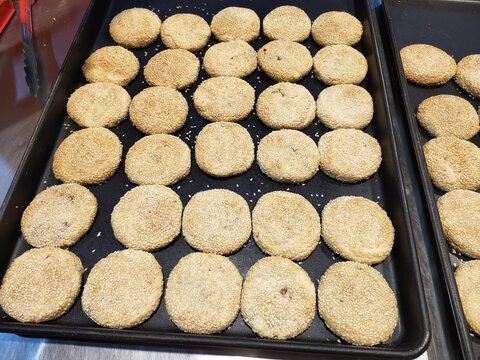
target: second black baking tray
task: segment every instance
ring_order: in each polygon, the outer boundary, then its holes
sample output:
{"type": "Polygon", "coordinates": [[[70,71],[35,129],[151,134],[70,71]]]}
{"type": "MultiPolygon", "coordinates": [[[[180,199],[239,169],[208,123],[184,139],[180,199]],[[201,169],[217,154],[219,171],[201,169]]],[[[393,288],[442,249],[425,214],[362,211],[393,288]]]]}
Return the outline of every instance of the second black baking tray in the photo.
{"type": "MultiPolygon", "coordinates": [[[[304,195],[319,212],[328,201],[342,195],[358,195],[376,201],[387,211],[395,227],[395,243],[391,255],[382,263],[375,266],[387,280],[398,299],[399,323],[393,335],[386,343],[373,347],[352,346],[342,341],[328,330],[317,314],[310,328],[298,337],[285,341],[261,339],[248,328],[239,315],[230,328],[220,334],[207,336],[182,333],[168,318],[163,298],[157,311],[144,323],[129,330],[112,330],[98,327],[83,313],[79,299],[67,314],[56,320],[45,324],[23,324],[14,321],[0,311],[0,330],[27,335],[108,341],[156,344],[235,347],[381,358],[410,358],[419,355],[428,345],[430,333],[421,281],[405,198],[405,192],[399,172],[396,146],[388,110],[385,105],[385,93],[376,55],[375,39],[371,26],[371,15],[368,2],[351,0],[310,2],[297,0],[285,2],[257,1],[168,1],[156,2],[144,0],[135,2],[135,7],[145,7],[156,11],[162,20],[175,13],[186,12],[196,13],[210,22],[213,15],[225,7],[234,5],[252,8],[262,18],[275,7],[283,4],[296,5],[305,10],[312,20],[322,13],[331,10],[343,10],[355,15],[364,25],[364,34],[357,48],[367,57],[369,68],[368,75],[361,85],[372,94],[375,105],[375,115],[372,123],[364,130],[379,140],[383,154],[382,164],[378,172],[368,180],[355,184],[347,184],[336,181],[319,171],[315,177],[303,184],[293,186],[274,182],[263,174],[256,163],[245,174],[225,179],[212,178],[201,171],[193,161],[190,176],[171,187],[180,195],[184,206],[195,192],[215,188],[225,188],[235,191],[245,198],[252,209],[261,195],[274,190],[290,191],[304,195]]],[[[57,146],[73,130],[80,129],[66,115],[65,106],[67,97],[78,87],[85,83],[81,73],[81,66],[90,53],[103,46],[114,44],[108,33],[108,24],[115,14],[133,6],[130,1],[93,1],[82,24],[17,174],[2,210],[0,222],[0,277],[11,261],[29,248],[21,235],[19,228],[21,213],[37,193],[49,186],[58,184],[51,171],[52,157],[57,146]]],[[[114,237],[110,223],[111,211],[122,195],[134,186],[126,177],[123,162],[114,176],[102,185],[89,187],[98,199],[99,210],[92,228],[71,250],[79,256],[87,269],[84,275],[84,281],[95,263],[110,253],[124,248],[114,237]]],[[[176,134],[193,149],[196,135],[207,122],[201,118],[194,109],[191,97],[197,86],[207,75],[201,70],[199,80],[183,93],[189,105],[187,124],[176,134]]],[[[330,265],[341,260],[322,242],[308,259],[301,263],[315,284],[330,265]]],[[[163,268],[165,280],[180,258],[193,251],[180,235],[172,244],[153,254],[163,268]]],[[[244,277],[251,266],[264,256],[251,238],[246,246],[229,257],[244,277]]],[[[127,119],[113,130],[123,142],[124,154],[142,136],[127,119]]],[[[272,130],[265,127],[252,112],[241,124],[248,130],[256,144],[272,130]]],[[[150,46],[134,51],[143,67],[150,58],[164,48],[159,39],[150,46]]],[[[255,89],[257,95],[273,82],[257,69],[247,80],[255,89]]],[[[315,98],[326,87],[310,73],[298,83],[307,87],[315,98]]],[[[328,130],[315,120],[304,132],[316,141],[328,130]]],[[[147,86],[142,73],[126,89],[133,96],[147,86]]],[[[304,43],[314,55],[320,49],[310,37],[304,43]]],[[[262,36],[251,44],[257,51],[266,41],[262,36]]],[[[216,43],[213,37],[208,44],[216,43]]],[[[196,55],[203,57],[203,50],[196,55]]]]}
{"type": "MultiPolygon", "coordinates": [[[[407,82],[404,75],[399,54],[399,50],[405,46],[417,43],[424,43],[438,47],[454,57],[457,62],[467,55],[480,53],[480,37],[477,36],[480,22],[480,2],[473,1],[438,0],[434,1],[410,0],[385,0],[384,5],[385,14],[389,29],[409,127],[431,219],[435,235],[436,243],[443,270],[443,276],[446,283],[459,337],[461,342],[464,358],[475,359],[480,358],[480,338],[471,335],[465,320],[453,273],[455,267],[461,261],[467,261],[471,259],[455,252],[448,246],[444,236],[435,200],[445,193],[434,188],[430,179],[426,165],[422,147],[432,137],[417,124],[415,114],[419,104],[428,97],[443,94],[457,95],[467,100],[477,109],[480,105],[480,101],[474,98],[459,88],[453,79],[441,86],[433,87],[422,87],[407,82]]],[[[478,134],[470,140],[479,147],[480,139],[478,134]]]]}

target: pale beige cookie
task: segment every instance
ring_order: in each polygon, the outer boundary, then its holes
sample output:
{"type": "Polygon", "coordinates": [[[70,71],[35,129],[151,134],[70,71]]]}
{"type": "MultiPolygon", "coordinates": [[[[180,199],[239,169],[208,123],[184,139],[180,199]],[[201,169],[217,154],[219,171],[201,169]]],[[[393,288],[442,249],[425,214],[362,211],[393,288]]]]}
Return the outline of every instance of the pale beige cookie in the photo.
{"type": "Polygon", "coordinates": [[[154,86],[166,86],[180,90],[185,88],[193,84],[197,80],[200,68],[200,61],[195,55],[188,51],[183,49],[166,49],[152,57],[144,68],[144,76],[149,85],[154,86]]]}
{"type": "Polygon", "coordinates": [[[218,333],[225,329],[234,321],[238,314],[240,306],[240,300],[242,285],[242,277],[233,263],[227,258],[219,255],[199,253],[190,253],[181,259],[171,272],[168,279],[165,297],[166,308],[171,320],[184,332],[203,334],[218,333]]]}
{"type": "Polygon", "coordinates": [[[203,61],[203,67],[209,76],[213,77],[220,76],[230,76],[243,78],[251,74],[257,68],[257,53],[247,42],[240,40],[233,40],[235,41],[221,42],[210,47],[205,53],[203,61]]]}
{"type": "Polygon", "coordinates": [[[330,201],[323,209],[322,214],[322,237],[327,245],[336,253],[346,259],[368,264],[375,264],[383,261],[390,253],[392,249],[394,241],[394,228],[392,223],[386,212],[376,203],[363,197],[351,196],[342,196],[330,201]]]}
{"type": "Polygon", "coordinates": [[[66,108],[69,116],[81,127],[105,127],[110,128],[117,125],[126,118],[131,99],[127,91],[119,85],[111,83],[106,83],[98,82],[84,85],[73,92],[68,99],[66,108]]]}
{"type": "Polygon", "coordinates": [[[303,45],[295,42],[282,40],[275,40],[268,43],[258,50],[258,64],[263,72],[272,79],[279,82],[285,81],[290,82],[295,82],[303,78],[312,68],[313,62],[312,57],[308,49],[303,45]]]}
{"type": "Polygon", "coordinates": [[[194,105],[200,116],[209,121],[239,121],[247,117],[254,107],[255,97],[255,91],[253,87],[244,80],[234,77],[226,77],[222,76],[220,77],[210,78],[202,82],[197,88],[193,96],[194,105]]]}
{"type": "Polygon", "coordinates": [[[471,261],[461,263],[457,268],[455,272],[455,278],[462,305],[466,320],[471,330],[480,336],[480,260],[473,260],[471,261]]]}
{"type": "Polygon", "coordinates": [[[198,251],[215,254],[226,255],[234,252],[241,248],[249,239],[251,232],[251,222],[250,211],[247,202],[239,195],[229,190],[223,189],[214,189],[196,193],[186,205],[182,222],[182,232],[188,244],[198,251]]]}
{"type": "Polygon", "coordinates": [[[320,156],[320,167],[325,174],[342,182],[355,183],[368,178],[376,172],[381,164],[382,158],[381,148],[377,140],[368,134],[356,129],[338,129],[325,133],[320,139],[318,145],[320,156]]]}
{"type": "Polygon", "coordinates": [[[170,243],[177,237],[180,232],[183,206],[179,196],[171,189],[161,185],[143,185],[134,188],[126,193],[115,206],[111,215],[111,222],[115,238],[125,246],[132,249],[148,251],[154,251],[164,247],[170,243]]]}
{"type": "Polygon", "coordinates": [[[404,47],[400,51],[400,55],[402,62],[404,73],[407,80],[419,85],[431,86],[435,86],[444,84],[450,80],[455,74],[457,69],[456,61],[452,57],[442,50],[433,46],[425,44],[415,44],[404,47]]]}
{"type": "Polygon", "coordinates": [[[24,211],[21,220],[21,231],[26,241],[31,245],[35,247],[43,247],[47,246],[60,247],[67,247],[74,244],[88,231],[92,224],[96,215],[98,206],[95,196],[86,188],[77,184],[64,184],[50,187],[37,194],[24,211]]]}
{"type": "Polygon", "coordinates": [[[316,77],[321,81],[327,85],[346,84],[358,84],[364,80],[368,70],[368,64],[364,55],[357,50],[349,46],[339,44],[341,45],[330,45],[323,48],[317,52],[313,59],[313,66],[316,77]]]}
{"type": "Polygon", "coordinates": [[[262,337],[277,339],[286,339],[295,337],[305,331],[311,324],[314,318],[316,302],[314,285],[309,276],[301,267],[290,260],[280,257],[267,257],[259,260],[248,271],[242,290],[241,307],[241,313],[244,320],[253,331],[262,337]]]}
{"type": "Polygon", "coordinates": [[[52,167],[54,175],[58,180],[68,183],[77,183],[87,185],[99,184],[102,183],[112,176],[120,164],[123,146],[117,136],[110,130],[103,128],[88,128],[74,132],[65,139],[64,139],[55,152],[52,167]]]}
{"type": "Polygon", "coordinates": [[[254,143],[249,133],[245,128],[238,124],[229,122],[216,122],[207,125],[201,130],[196,139],[195,144],[195,159],[199,168],[211,176],[220,177],[227,177],[240,174],[248,170],[254,162],[254,143]]]}
{"type": "Polygon", "coordinates": [[[175,132],[182,128],[186,121],[188,113],[188,104],[186,100],[180,92],[169,87],[163,86],[157,86],[144,89],[132,99],[129,109],[130,120],[137,129],[146,134],[167,134],[175,132]]]}
{"type": "Polygon", "coordinates": [[[256,108],[256,113],[259,119],[266,125],[273,129],[280,129],[284,128],[289,129],[301,130],[309,126],[315,117],[315,100],[309,91],[302,85],[283,82],[270,86],[261,93],[257,99],[256,108]]]}
{"type": "Polygon", "coordinates": [[[373,118],[374,108],[373,100],[369,92],[360,86],[349,84],[340,84],[325,88],[319,95],[317,101],[317,115],[321,123],[330,129],[349,128],[361,129],[367,126],[373,118]]]}
{"type": "Polygon", "coordinates": [[[318,288],[318,307],[320,315],[329,329],[346,341],[355,345],[372,346],[387,341],[395,330],[398,320],[398,311],[396,297],[392,290],[380,272],[368,265],[350,261],[334,263],[321,277],[318,288]]]}
{"type": "Polygon", "coordinates": [[[311,21],[307,14],[301,9],[295,6],[285,5],[286,6],[281,6],[274,9],[267,14],[263,20],[263,32],[267,39],[272,40],[284,40],[300,42],[308,38],[311,28],[311,21]]]}
{"type": "Polygon", "coordinates": [[[461,253],[473,258],[480,258],[480,194],[476,192],[468,190],[459,190],[450,191],[442,196],[437,201],[437,205],[445,238],[452,247],[461,253]]]}
{"type": "Polygon", "coordinates": [[[161,38],[164,45],[168,48],[174,49],[177,48],[185,49],[192,52],[202,49],[208,41],[211,33],[210,27],[206,21],[201,17],[197,15],[185,13],[171,15],[162,23],[161,30],[161,38]]]}
{"type": "Polygon", "coordinates": [[[272,132],[263,138],[258,145],[257,154],[257,161],[262,172],[274,180],[286,183],[300,183],[310,179],[317,173],[319,165],[319,153],[314,141],[302,132],[295,130],[278,130],[272,132]]]}
{"type": "Polygon", "coordinates": [[[151,185],[155,184],[169,186],[179,181],[184,178],[189,174],[191,165],[191,154],[190,149],[187,144],[177,137],[172,135],[160,134],[156,134],[140,138],[129,150],[125,159],[125,171],[128,178],[131,182],[141,185],[151,185]]]}
{"type": "Polygon", "coordinates": [[[355,17],[347,12],[339,11],[329,11],[318,16],[312,24],[312,36],[314,40],[318,45],[323,46],[342,44],[352,46],[356,45],[361,39],[363,32],[363,28],[361,22],[355,17]]]}
{"type": "Polygon", "coordinates": [[[223,9],[213,16],[211,23],[211,30],[215,38],[219,41],[223,41],[242,40],[250,43],[251,42],[258,37],[260,29],[260,20],[257,14],[251,9],[240,7],[228,7],[223,9]]]}
{"type": "Polygon", "coordinates": [[[152,254],[138,250],[129,249],[114,252],[97,262],[91,270],[86,281],[81,299],[83,311],[96,323],[100,326],[119,329],[132,327],[141,323],[150,317],[159,305],[163,290],[163,276],[161,267],[152,254]]]}
{"type": "Polygon", "coordinates": [[[476,190],[480,187],[480,148],[468,141],[449,136],[444,136],[432,139],[423,146],[426,164],[432,181],[435,186],[444,191],[449,191],[457,189],[476,190]]]}
{"type": "Polygon", "coordinates": [[[0,290],[0,305],[7,314],[17,320],[23,322],[39,323],[55,319],[63,315],[70,309],[79,293],[84,269],[80,260],[76,255],[67,250],[49,247],[38,249],[31,249],[15,259],[5,273],[0,290]]]}
{"type": "Polygon", "coordinates": [[[160,33],[161,21],[157,14],[145,8],[132,8],[123,11],[117,14],[110,23],[109,28],[110,35],[116,43],[127,48],[140,48],[148,45],[155,41],[160,33]]]}
{"type": "Polygon", "coordinates": [[[252,223],[254,239],[262,251],[269,255],[284,257],[296,261],[301,261],[308,257],[314,250],[319,242],[321,230],[319,215],[311,203],[302,196],[298,194],[281,191],[275,191],[263,195],[258,201],[252,213],[252,223]]]}
{"type": "Polygon", "coordinates": [[[479,117],[474,107],[466,100],[458,96],[448,95],[439,95],[426,98],[419,106],[416,115],[417,119],[422,127],[427,130],[430,135],[435,137],[440,136],[452,136],[467,140],[471,138],[480,130],[479,117]]]}
{"type": "Polygon", "coordinates": [[[475,97],[480,98],[480,54],[475,54],[464,57],[458,64],[455,76],[455,80],[458,85],[464,90],[475,97]]]}
{"type": "Polygon", "coordinates": [[[88,57],[82,67],[82,71],[85,78],[88,82],[109,82],[124,86],[128,85],[137,75],[140,69],[140,63],[136,56],[130,51],[120,46],[107,46],[97,50],[88,57]]]}

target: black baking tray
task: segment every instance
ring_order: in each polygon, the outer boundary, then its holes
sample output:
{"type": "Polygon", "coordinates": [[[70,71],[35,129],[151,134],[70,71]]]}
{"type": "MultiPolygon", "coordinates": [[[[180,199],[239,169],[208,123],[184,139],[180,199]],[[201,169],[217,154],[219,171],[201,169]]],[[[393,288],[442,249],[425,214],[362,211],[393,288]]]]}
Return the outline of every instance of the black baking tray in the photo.
{"type": "MultiPolygon", "coordinates": [[[[389,111],[385,104],[385,89],[377,57],[376,36],[371,29],[372,15],[368,2],[351,0],[312,2],[294,0],[286,2],[254,1],[172,1],[154,2],[135,1],[135,7],[145,7],[156,11],[163,20],[174,13],[189,12],[201,15],[209,22],[214,14],[225,7],[234,5],[252,8],[262,18],[275,7],[284,4],[296,5],[304,9],[313,20],[321,13],[332,10],[342,10],[354,14],[364,25],[364,35],[357,48],[367,57],[370,71],[362,84],[373,96],[375,104],[375,120],[364,130],[379,139],[383,154],[383,162],[378,172],[369,179],[356,184],[341,183],[320,172],[304,184],[290,185],[277,183],[262,174],[256,162],[244,175],[218,180],[203,173],[193,161],[190,176],[171,187],[180,195],[184,206],[195,192],[215,188],[226,188],[237,192],[246,199],[252,209],[260,196],[267,192],[278,190],[291,191],[305,196],[319,212],[328,201],[342,195],[358,195],[377,201],[388,213],[396,229],[395,243],[391,255],[382,263],[375,266],[384,276],[397,296],[399,309],[399,323],[393,335],[386,343],[373,347],[353,346],[342,341],[328,330],[317,314],[310,328],[298,337],[285,341],[260,339],[245,324],[239,315],[230,328],[220,334],[207,336],[181,333],[168,318],[163,298],[157,311],[144,323],[129,330],[113,330],[99,327],[84,314],[78,299],[68,313],[56,320],[43,324],[25,324],[14,321],[0,310],[0,331],[13,332],[21,335],[148,344],[219,346],[231,348],[252,348],[269,350],[384,358],[413,358],[425,350],[430,340],[430,330],[403,183],[400,175],[396,144],[393,134],[389,111]]],[[[67,117],[65,107],[68,96],[77,88],[85,83],[81,73],[81,66],[90,53],[103,46],[114,44],[108,33],[108,24],[115,14],[132,6],[130,1],[97,1],[92,2],[81,25],[4,203],[0,213],[0,247],[0,277],[14,258],[29,249],[20,232],[20,219],[24,209],[38,192],[59,183],[52,174],[51,165],[54,151],[64,138],[79,127],[67,117]]],[[[123,162],[113,177],[101,185],[88,187],[98,199],[99,210],[92,228],[71,250],[79,256],[87,269],[84,275],[84,282],[93,265],[111,252],[125,248],[114,238],[110,223],[111,211],[122,195],[134,186],[126,177],[123,162]]],[[[323,272],[333,263],[341,260],[322,241],[312,255],[301,263],[316,285],[323,272]]],[[[199,82],[207,77],[202,70],[198,81],[183,93],[189,103],[189,113],[186,126],[176,133],[193,149],[195,137],[208,122],[200,118],[194,109],[191,97],[199,82]]],[[[165,280],[180,258],[193,251],[180,235],[172,244],[153,254],[163,268],[165,280]]],[[[245,247],[229,257],[244,277],[251,266],[263,255],[251,237],[245,247]]],[[[127,119],[113,130],[123,142],[124,154],[142,136],[127,119]]],[[[247,128],[256,144],[272,130],[265,127],[253,113],[240,123],[247,128]]],[[[150,46],[134,51],[143,68],[149,58],[164,48],[159,39],[150,46]]],[[[247,80],[256,89],[256,96],[273,82],[257,69],[247,80]]],[[[325,86],[310,74],[299,82],[308,88],[315,98],[325,86]]],[[[316,141],[328,130],[315,120],[304,132],[316,141]]],[[[133,96],[147,86],[142,73],[126,89],[133,96]]],[[[320,48],[309,38],[304,43],[314,55],[320,48]]],[[[262,36],[251,44],[257,51],[266,41],[262,36]]],[[[196,54],[202,59],[203,50],[196,54]]],[[[212,36],[209,44],[216,43],[212,36]]]]}
{"type": "MultiPolygon", "coordinates": [[[[435,200],[445,192],[434,188],[429,176],[422,148],[425,143],[432,138],[428,133],[417,124],[415,113],[420,103],[428,97],[441,94],[448,94],[460,96],[469,101],[476,109],[480,106],[480,101],[462,90],[452,79],[444,85],[435,87],[423,87],[407,82],[402,68],[399,50],[405,46],[417,43],[424,43],[439,47],[454,57],[457,62],[467,55],[480,52],[480,37],[477,36],[480,22],[480,2],[474,1],[439,0],[433,1],[408,0],[385,0],[384,5],[384,11],[389,30],[406,113],[406,117],[410,131],[428,208],[436,241],[436,247],[441,261],[443,273],[463,352],[464,358],[475,359],[480,357],[480,338],[471,335],[465,319],[454,277],[454,267],[458,265],[460,261],[469,261],[469,258],[453,251],[445,240],[435,200]]],[[[480,147],[480,138],[478,134],[469,140],[480,147]]]]}

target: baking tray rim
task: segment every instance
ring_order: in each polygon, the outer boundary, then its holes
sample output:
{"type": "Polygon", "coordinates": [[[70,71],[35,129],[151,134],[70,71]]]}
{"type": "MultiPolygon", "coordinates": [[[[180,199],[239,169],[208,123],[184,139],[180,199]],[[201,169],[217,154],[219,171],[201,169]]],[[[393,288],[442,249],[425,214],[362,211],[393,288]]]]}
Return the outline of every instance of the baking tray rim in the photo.
{"type": "MultiPolygon", "coordinates": [[[[409,211],[407,205],[404,183],[400,173],[400,166],[398,158],[398,146],[396,142],[391,124],[392,120],[386,93],[383,72],[380,65],[379,50],[377,36],[372,28],[374,23],[371,5],[372,0],[362,0],[369,23],[375,61],[375,66],[378,72],[387,123],[388,136],[394,162],[395,176],[400,197],[407,238],[415,280],[416,296],[422,321],[422,338],[417,340],[417,345],[405,349],[400,346],[388,348],[357,346],[346,344],[331,345],[305,341],[299,342],[288,340],[281,342],[271,339],[234,337],[236,336],[222,337],[217,335],[209,336],[179,333],[174,334],[148,330],[118,330],[103,328],[51,324],[47,323],[39,324],[22,323],[10,321],[0,322],[0,331],[35,337],[47,337],[65,339],[82,339],[96,341],[115,342],[155,345],[160,344],[210,346],[226,346],[230,348],[256,348],[262,350],[302,352],[307,353],[397,358],[414,358],[425,351],[430,342],[431,334],[416,250],[414,242],[409,211]]],[[[0,220],[4,217],[9,203],[27,166],[33,147],[38,140],[40,130],[45,122],[46,116],[56,93],[59,89],[62,78],[79,42],[87,22],[99,1],[92,0],[89,5],[81,22],[43,109],[0,209],[0,220]]]]}

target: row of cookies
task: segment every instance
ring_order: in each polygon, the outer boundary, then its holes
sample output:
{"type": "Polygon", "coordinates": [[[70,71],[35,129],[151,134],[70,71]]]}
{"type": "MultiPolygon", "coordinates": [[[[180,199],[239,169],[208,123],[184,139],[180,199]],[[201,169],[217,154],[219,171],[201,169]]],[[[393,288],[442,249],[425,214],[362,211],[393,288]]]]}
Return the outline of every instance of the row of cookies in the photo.
{"type": "MultiPolygon", "coordinates": [[[[67,102],[67,113],[80,127],[105,127],[110,128],[117,125],[129,115],[131,122],[137,129],[146,134],[164,133],[169,134],[178,131],[186,123],[188,112],[188,105],[183,95],[176,90],[166,86],[155,86],[144,89],[131,99],[127,91],[120,86],[112,83],[99,82],[84,85],[73,92],[67,102]]],[[[369,124],[373,117],[373,101],[371,95],[362,87],[351,84],[340,84],[328,87],[320,92],[316,101],[308,90],[303,85],[282,82],[270,86],[259,95],[256,104],[256,114],[264,124],[273,129],[292,129],[301,130],[309,126],[317,114],[320,122],[329,129],[346,128],[362,129],[369,124]]],[[[211,121],[241,121],[254,109],[255,99],[255,90],[246,81],[230,77],[218,77],[203,81],[194,93],[193,98],[194,106],[202,118],[211,121]],[[213,98],[212,93],[217,93],[213,98]]]]}
{"type": "MultiPolygon", "coordinates": [[[[113,18],[109,26],[109,33],[116,43],[126,48],[142,48],[154,42],[159,35],[164,45],[168,48],[180,48],[192,51],[197,51],[204,47],[212,33],[218,41],[222,42],[236,40],[251,42],[259,36],[260,30],[260,20],[257,14],[251,9],[239,7],[226,7],[213,16],[210,27],[204,19],[197,15],[185,13],[172,15],[162,22],[155,12],[142,8],[133,8],[122,11],[113,18]]],[[[303,41],[309,37],[311,32],[315,42],[321,46],[343,44],[352,46],[358,43],[363,33],[363,28],[360,22],[353,16],[345,12],[335,11],[326,12],[317,17],[313,23],[303,10],[295,6],[279,6],[270,12],[263,18],[263,33],[268,40],[285,40],[299,42],[303,41]]]]}
{"type": "MultiPolygon", "coordinates": [[[[477,221],[472,221],[479,208],[476,190],[480,189],[480,148],[469,141],[480,129],[480,120],[479,115],[470,102],[458,96],[448,95],[438,95],[425,99],[419,106],[416,113],[417,120],[434,138],[428,141],[423,148],[428,171],[434,185],[447,193],[438,199],[437,204],[445,236],[448,242],[461,253],[477,258],[480,254],[474,241],[477,231],[473,229],[477,221]]],[[[475,96],[475,91],[469,90],[475,82],[475,58],[480,59],[480,55],[470,55],[460,61],[458,66],[453,58],[440,49],[426,44],[408,45],[400,51],[406,79],[413,83],[426,86],[443,85],[455,76],[455,81],[464,89],[475,96]]]]}
{"type": "MultiPolygon", "coordinates": [[[[393,246],[394,232],[393,226],[385,211],[376,203],[361,197],[345,196],[330,201],[322,212],[322,227],[317,211],[302,195],[279,191],[264,194],[258,201],[251,216],[247,202],[235,192],[224,189],[213,189],[194,194],[184,209],[180,197],[172,190],[162,185],[142,185],[129,190],[116,204],[110,217],[115,238],[128,248],[147,251],[155,251],[168,245],[182,232],[187,243],[197,251],[225,255],[238,251],[249,239],[253,228],[253,238],[262,251],[269,255],[285,257],[297,261],[303,260],[311,254],[319,243],[321,233],[327,245],[336,253],[347,259],[372,264],[382,262],[389,254],[393,246]]],[[[96,215],[98,206],[95,196],[86,188],[77,184],[63,184],[50,187],[38,194],[24,211],[21,222],[21,230],[26,242],[35,247],[68,247],[74,245],[90,228],[96,215]]]]}
{"type": "MultiPolygon", "coordinates": [[[[327,175],[343,182],[355,183],[368,178],[378,170],[382,159],[381,148],[375,138],[357,129],[339,129],[328,132],[321,137],[317,146],[311,138],[297,130],[275,130],[263,138],[258,145],[257,158],[261,171],[274,180],[285,183],[302,183],[313,177],[320,167],[327,175]]],[[[114,174],[121,161],[123,147],[117,136],[106,128],[88,128],[72,133],[62,142],[55,152],[52,167],[55,177],[62,182],[89,185],[102,183],[114,174]]],[[[125,172],[131,182],[141,185],[157,184],[169,186],[183,179],[189,174],[191,166],[191,154],[189,146],[179,138],[169,134],[155,134],[141,138],[128,151],[125,158],[125,172]]],[[[245,172],[251,167],[254,159],[254,145],[248,131],[240,125],[226,122],[208,124],[200,132],[195,145],[195,156],[197,163],[201,169],[212,176],[223,177],[235,175],[245,172]]]]}
{"type": "MultiPolygon", "coordinates": [[[[192,253],[180,259],[169,275],[165,292],[165,305],[170,318],[182,331],[203,334],[217,333],[224,330],[236,319],[239,312],[254,332],[263,337],[279,339],[291,338],[305,331],[313,321],[318,295],[318,312],[330,329],[350,343],[362,345],[375,345],[388,339],[395,329],[398,319],[397,303],[393,292],[381,274],[368,265],[352,262],[342,262],[332,265],[321,277],[316,297],[315,287],[308,274],[298,265],[287,259],[279,257],[268,257],[261,259],[251,267],[242,286],[242,277],[233,263],[227,258],[220,255],[197,253],[192,253]],[[358,322],[356,315],[360,310],[363,321],[358,322]],[[358,299],[369,298],[368,302],[358,299]]],[[[128,249],[114,252],[97,262],[91,270],[84,286],[81,301],[84,312],[99,325],[112,328],[127,328],[138,325],[148,319],[159,306],[163,292],[163,276],[161,266],[151,254],[138,250],[128,249]]],[[[46,247],[27,251],[15,259],[5,274],[0,291],[0,304],[9,315],[22,322],[42,322],[58,318],[68,311],[81,291],[83,268],[81,261],[76,255],[65,249],[46,247]]]]}
{"type": "MultiPolygon", "coordinates": [[[[448,95],[438,95],[426,99],[419,105],[416,115],[419,122],[433,138],[424,145],[423,149],[428,170],[433,183],[436,187],[444,191],[449,191],[457,189],[476,190],[480,188],[480,172],[476,171],[480,165],[480,148],[468,141],[480,130],[480,120],[479,115],[470,102],[458,96],[448,95]]],[[[480,59],[480,55],[470,55],[461,60],[457,65],[453,58],[442,50],[433,46],[424,44],[413,44],[401,49],[400,54],[405,75],[410,82],[425,86],[438,86],[446,84],[453,76],[457,84],[472,95],[478,97],[480,93],[480,79],[476,73],[480,59]]]]}
{"type": "MultiPolygon", "coordinates": [[[[358,50],[347,45],[330,45],[319,50],[313,58],[308,49],[302,44],[284,40],[275,40],[267,43],[256,52],[248,43],[238,40],[215,44],[207,50],[204,57],[203,66],[208,75],[213,77],[220,76],[230,76],[243,78],[251,74],[258,66],[267,76],[276,81],[296,82],[303,78],[313,69],[316,77],[327,85],[332,85],[345,83],[358,84],[365,78],[367,71],[367,60],[358,50]]],[[[86,60],[81,69],[88,82],[110,82],[125,86],[129,84],[138,74],[140,70],[140,65],[136,56],[130,51],[119,46],[105,46],[92,53],[86,60]]],[[[199,61],[197,57],[185,50],[179,49],[167,49],[157,54],[149,60],[144,70],[145,78],[150,85],[168,85],[179,89],[184,88],[193,83],[198,76],[199,68],[199,61]]]]}
{"type": "MultiPolygon", "coordinates": [[[[434,138],[428,141],[423,147],[427,167],[433,184],[446,193],[438,198],[437,206],[445,238],[452,248],[464,255],[476,259],[480,259],[480,248],[478,238],[480,230],[480,195],[477,191],[480,187],[480,149],[469,140],[480,131],[480,108],[478,113],[471,103],[459,96],[443,94],[426,98],[418,107],[416,117],[421,126],[434,138]]],[[[480,97],[480,80],[477,70],[480,64],[480,55],[468,55],[457,64],[453,58],[440,49],[427,44],[415,44],[403,48],[400,52],[405,75],[410,82],[425,86],[437,86],[445,84],[453,77],[458,85],[468,93],[478,98],[480,97]]],[[[455,278],[466,319],[469,326],[476,334],[480,334],[480,327],[478,323],[478,305],[480,301],[478,280],[480,272],[479,260],[473,260],[460,263],[455,272],[455,278]]]]}

